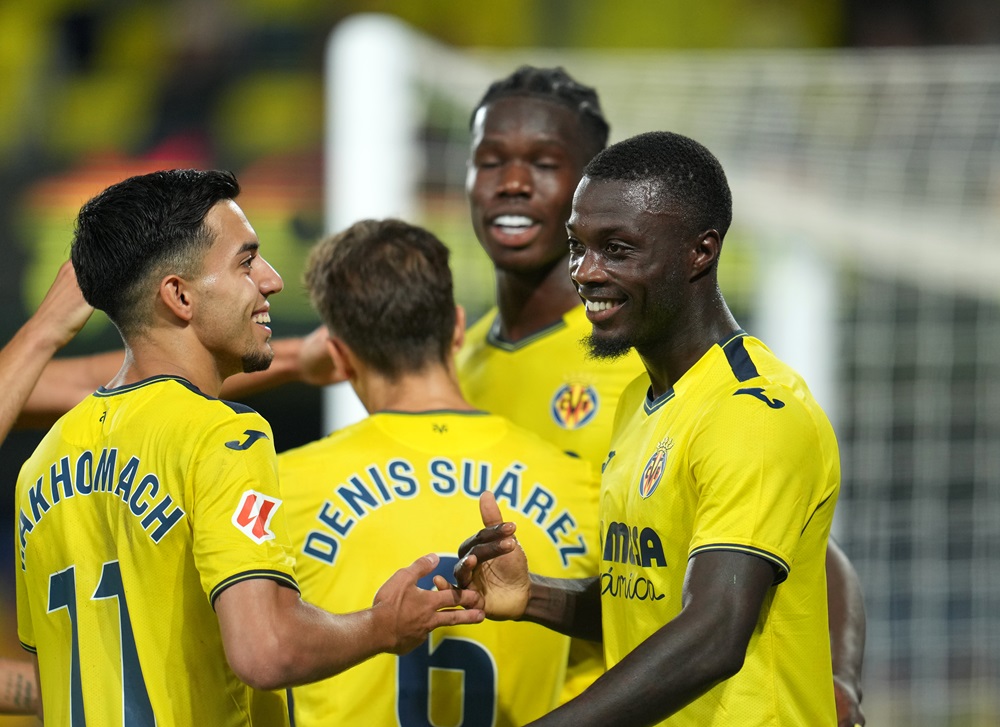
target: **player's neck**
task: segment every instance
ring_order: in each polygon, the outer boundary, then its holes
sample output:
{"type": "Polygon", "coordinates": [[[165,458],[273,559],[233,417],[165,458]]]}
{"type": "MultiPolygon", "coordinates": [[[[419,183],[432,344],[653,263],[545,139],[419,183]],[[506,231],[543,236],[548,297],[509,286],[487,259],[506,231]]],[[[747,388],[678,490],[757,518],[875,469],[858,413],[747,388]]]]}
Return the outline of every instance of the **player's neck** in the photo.
{"type": "Polygon", "coordinates": [[[362,375],[352,382],[359,398],[369,412],[394,411],[413,413],[444,410],[475,411],[474,407],[464,399],[454,373],[443,366],[436,365],[418,373],[411,373],[392,380],[376,374],[362,375]]]}
{"type": "Polygon", "coordinates": [[[515,342],[559,322],[566,313],[582,303],[569,276],[567,263],[564,259],[540,274],[532,275],[500,270],[496,271],[496,291],[501,337],[508,341],[515,342]]]}
{"type": "Polygon", "coordinates": [[[136,383],[157,376],[177,376],[188,381],[208,396],[218,397],[226,375],[221,373],[216,359],[206,349],[189,350],[183,346],[178,346],[176,341],[162,341],[157,335],[136,337],[126,343],[126,356],[122,367],[114,379],[108,385],[113,388],[136,383]]]}
{"type": "Polygon", "coordinates": [[[664,334],[658,341],[649,342],[635,347],[650,376],[654,398],[667,391],[716,344],[739,329],[739,325],[720,295],[706,304],[691,310],[677,320],[684,322],[664,334]]]}

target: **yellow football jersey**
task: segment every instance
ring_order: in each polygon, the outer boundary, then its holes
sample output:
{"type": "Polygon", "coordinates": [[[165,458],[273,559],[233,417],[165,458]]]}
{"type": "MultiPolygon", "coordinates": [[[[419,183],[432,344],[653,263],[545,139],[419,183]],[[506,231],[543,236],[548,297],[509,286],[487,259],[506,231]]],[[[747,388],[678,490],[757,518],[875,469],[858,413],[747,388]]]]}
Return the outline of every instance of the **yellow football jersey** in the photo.
{"type": "Polygon", "coordinates": [[[759,341],[740,332],[708,351],[665,395],[648,400],[648,380],[638,379],[622,395],[601,489],[602,607],[605,653],[609,668],[679,613],[688,558],[709,550],[735,550],[764,558],[775,567],[776,577],[750,641],[743,669],[661,724],[675,726],[790,727],[835,725],[826,591],[825,552],[840,480],[838,447],[832,427],[799,376],[780,361],[759,341]]]}
{"type": "Polygon", "coordinates": [[[251,689],[233,674],[226,659],[212,601],[224,588],[245,579],[268,578],[295,589],[293,563],[283,519],[271,429],[265,420],[252,409],[205,396],[183,379],[161,376],[112,390],[100,389],[57,422],[22,468],[17,483],[16,581],[19,638],[26,649],[37,653],[46,722],[59,725],[219,725],[281,725],[289,722],[284,694],[251,689]]]}
{"type": "MultiPolygon", "coordinates": [[[[437,571],[450,579],[457,548],[479,522],[478,499],[482,491],[493,490],[505,519],[517,523],[517,537],[529,555],[532,571],[552,577],[578,578],[590,576],[597,570],[596,499],[593,468],[500,417],[478,412],[439,411],[416,414],[381,412],[318,441],[279,455],[279,469],[289,526],[297,558],[296,571],[305,599],[334,612],[350,612],[370,606],[377,589],[397,570],[430,551],[443,555],[437,571]]],[[[427,642],[405,656],[381,654],[331,679],[292,690],[296,727],[348,724],[419,726],[435,725],[521,725],[555,708],[563,679],[570,639],[532,623],[486,623],[437,629],[427,642]]],[[[421,586],[433,587],[429,575],[421,586]]]]}
{"type": "MultiPolygon", "coordinates": [[[[497,334],[497,308],[492,309],[467,331],[464,345],[457,358],[459,376],[464,395],[475,406],[505,417],[551,442],[561,449],[591,462],[595,469],[600,467],[607,455],[616,405],[625,386],[637,376],[645,376],[645,370],[635,351],[614,361],[590,358],[582,341],[593,330],[581,304],[565,314],[559,323],[516,343],[505,342],[497,334]]],[[[604,660],[599,644],[573,639],[566,685],[560,701],[565,702],[581,693],[604,671],[604,660]]]]}
{"type": "Polygon", "coordinates": [[[464,395],[474,406],[510,419],[516,424],[536,433],[565,451],[588,460],[598,468],[607,455],[616,404],[626,385],[645,370],[636,352],[612,361],[589,358],[582,339],[592,331],[581,304],[568,312],[561,322],[516,343],[504,342],[496,333],[496,308],[467,330],[465,343],[457,358],[459,377],[464,395]]]}

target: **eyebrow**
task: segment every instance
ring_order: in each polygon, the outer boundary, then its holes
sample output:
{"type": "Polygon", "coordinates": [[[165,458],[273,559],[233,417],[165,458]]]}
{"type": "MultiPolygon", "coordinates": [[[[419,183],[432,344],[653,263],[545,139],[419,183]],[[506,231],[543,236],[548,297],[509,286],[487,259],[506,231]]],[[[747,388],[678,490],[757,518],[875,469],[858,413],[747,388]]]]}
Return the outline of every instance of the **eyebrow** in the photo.
{"type": "Polygon", "coordinates": [[[247,241],[242,244],[240,248],[236,251],[235,255],[237,256],[247,252],[258,252],[260,245],[259,241],[247,241]]]}

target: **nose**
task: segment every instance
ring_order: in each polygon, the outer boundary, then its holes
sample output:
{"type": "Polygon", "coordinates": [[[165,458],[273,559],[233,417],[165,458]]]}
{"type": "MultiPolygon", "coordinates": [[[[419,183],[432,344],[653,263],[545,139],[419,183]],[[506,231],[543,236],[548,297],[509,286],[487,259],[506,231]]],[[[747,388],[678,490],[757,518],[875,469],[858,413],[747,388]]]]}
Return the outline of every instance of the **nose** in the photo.
{"type": "Polygon", "coordinates": [[[512,162],[504,165],[500,178],[498,191],[501,196],[531,196],[533,189],[531,173],[527,165],[519,162],[512,162]]]}
{"type": "Polygon", "coordinates": [[[569,265],[571,278],[579,286],[604,282],[606,278],[605,270],[600,266],[599,255],[594,251],[584,248],[582,252],[576,253],[571,253],[569,265]]]}
{"type": "Polygon", "coordinates": [[[262,257],[258,256],[255,267],[259,272],[258,281],[259,291],[266,297],[274,293],[280,292],[283,288],[283,281],[280,275],[273,266],[262,257]]]}

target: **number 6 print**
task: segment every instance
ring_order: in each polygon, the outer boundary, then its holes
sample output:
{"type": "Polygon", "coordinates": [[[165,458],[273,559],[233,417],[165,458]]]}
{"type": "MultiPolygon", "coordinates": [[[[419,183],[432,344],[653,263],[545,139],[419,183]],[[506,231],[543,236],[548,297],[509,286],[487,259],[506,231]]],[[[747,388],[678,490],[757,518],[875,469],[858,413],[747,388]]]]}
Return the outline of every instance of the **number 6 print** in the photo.
{"type": "MultiPolygon", "coordinates": [[[[431,696],[430,691],[432,669],[463,673],[462,706],[462,717],[459,727],[491,727],[495,724],[497,680],[495,660],[483,645],[469,639],[445,637],[432,650],[430,638],[408,654],[398,657],[397,674],[397,715],[401,727],[433,727],[430,717],[431,696]]],[[[450,579],[457,557],[441,555],[437,568],[418,582],[420,588],[433,589],[433,577],[438,574],[450,579]]]]}

